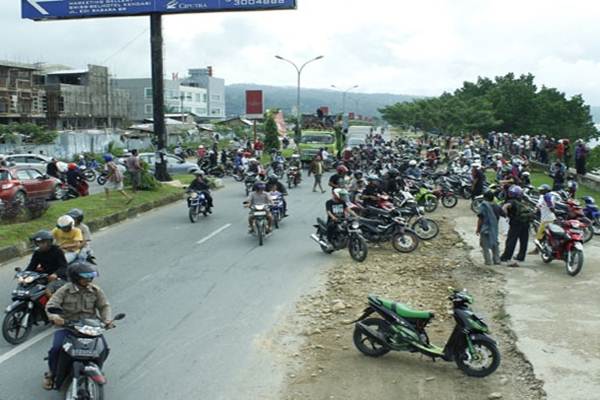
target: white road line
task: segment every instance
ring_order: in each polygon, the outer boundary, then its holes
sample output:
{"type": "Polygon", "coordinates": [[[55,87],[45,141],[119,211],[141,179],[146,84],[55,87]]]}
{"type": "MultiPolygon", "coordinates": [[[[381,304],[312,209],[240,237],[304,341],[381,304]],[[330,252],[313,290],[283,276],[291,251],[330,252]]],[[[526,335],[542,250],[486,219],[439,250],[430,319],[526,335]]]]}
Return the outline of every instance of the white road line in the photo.
{"type": "Polygon", "coordinates": [[[48,330],[40,333],[28,341],[18,346],[6,353],[0,356],[0,365],[7,361],[13,357],[26,350],[33,345],[51,335],[55,332],[55,329],[48,329],[48,330]]]}
{"type": "Polygon", "coordinates": [[[206,237],[198,241],[197,244],[199,244],[199,245],[204,243],[216,236],[220,233],[229,228],[233,225],[232,224],[228,224],[224,226],[215,231],[206,237]]]}

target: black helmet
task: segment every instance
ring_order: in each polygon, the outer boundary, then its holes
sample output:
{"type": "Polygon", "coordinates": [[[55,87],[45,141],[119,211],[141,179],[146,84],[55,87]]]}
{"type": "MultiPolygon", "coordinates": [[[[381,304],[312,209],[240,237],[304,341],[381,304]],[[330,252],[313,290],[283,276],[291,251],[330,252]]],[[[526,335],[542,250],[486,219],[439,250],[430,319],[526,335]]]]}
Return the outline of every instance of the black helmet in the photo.
{"type": "Polygon", "coordinates": [[[80,209],[76,208],[72,208],[74,209],[69,210],[67,214],[65,215],[68,215],[72,217],[77,223],[81,223],[83,221],[84,217],[84,212],[80,209]]]}
{"type": "Polygon", "coordinates": [[[357,179],[362,179],[363,175],[363,172],[361,171],[355,171],[354,173],[354,177],[357,179]]]}
{"type": "Polygon", "coordinates": [[[485,200],[490,202],[494,201],[494,196],[495,198],[494,192],[490,190],[486,191],[483,196],[485,200]]]}
{"type": "Polygon", "coordinates": [[[53,241],[53,237],[52,233],[46,230],[41,230],[37,232],[31,237],[31,241],[35,242],[48,241],[53,241]]]}
{"type": "Polygon", "coordinates": [[[72,283],[76,283],[80,279],[85,279],[92,280],[98,276],[98,272],[94,265],[87,262],[77,261],[69,266],[67,272],[69,279],[72,283]]]}
{"type": "Polygon", "coordinates": [[[393,167],[391,167],[390,169],[389,167],[388,174],[389,176],[394,177],[398,175],[399,174],[399,170],[393,167]]]}

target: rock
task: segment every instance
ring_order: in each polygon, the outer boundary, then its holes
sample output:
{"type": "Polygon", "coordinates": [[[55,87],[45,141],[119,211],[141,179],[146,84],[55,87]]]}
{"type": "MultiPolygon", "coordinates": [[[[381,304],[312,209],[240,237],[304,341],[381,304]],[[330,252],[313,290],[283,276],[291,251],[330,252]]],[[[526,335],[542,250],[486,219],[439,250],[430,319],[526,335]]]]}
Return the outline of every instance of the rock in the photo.
{"type": "Polygon", "coordinates": [[[337,300],[331,307],[332,311],[334,312],[338,312],[338,313],[346,308],[345,304],[340,300],[337,300]]]}
{"type": "Polygon", "coordinates": [[[430,376],[429,378],[428,376],[425,380],[428,382],[435,380],[435,377],[434,376],[430,376]]]}
{"type": "Polygon", "coordinates": [[[312,330],[309,335],[317,335],[322,333],[322,332],[319,328],[315,328],[317,329],[312,330]]]}
{"type": "Polygon", "coordinates": [[[502,377],[500,380],[500,384],[502,385],[506,385],[509,381],[509,379],[505,377],[502,377]]]}
{"type": "Polygon", "coordinates": [[[311,377],[316,378],[317,376],[317,374],[316,373],[312,373],[311,376],[311,377]]]}
{"type": "Polygon", "coordinates": [[[500,393],[498,392],[494,392],[488,395],[488,400],[496,400],[504,398],[502,397],[504,396],[500,393]]]}

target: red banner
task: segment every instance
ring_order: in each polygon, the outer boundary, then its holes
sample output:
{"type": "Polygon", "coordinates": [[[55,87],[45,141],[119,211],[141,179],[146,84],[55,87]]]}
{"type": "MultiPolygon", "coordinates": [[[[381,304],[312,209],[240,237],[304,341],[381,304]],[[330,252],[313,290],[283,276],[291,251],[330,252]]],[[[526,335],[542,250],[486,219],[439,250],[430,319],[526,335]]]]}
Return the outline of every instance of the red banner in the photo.
{"type": "Polygon", "coordinates": [[[263,105],[263,92],[260,90],[246,90],[246,116],[262,116],[264,112],[263,105]]]}

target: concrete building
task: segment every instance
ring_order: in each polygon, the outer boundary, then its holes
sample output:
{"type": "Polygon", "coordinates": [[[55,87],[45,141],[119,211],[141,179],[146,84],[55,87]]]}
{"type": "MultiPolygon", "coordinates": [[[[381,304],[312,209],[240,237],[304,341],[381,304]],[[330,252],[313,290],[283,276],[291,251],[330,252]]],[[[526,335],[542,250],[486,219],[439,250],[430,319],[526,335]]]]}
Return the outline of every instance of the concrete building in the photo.
{"type": "Polygon", "coordinates": [[[208,98],[208,119],[216,119],[220,120],[225,119],[226,114],[225,97],[225,79],[213,77],[213,68],[209,66],[210,67],[202,68],[190,69],[188,72],[190,76],[183,80],[184,84],[190,86],[204,88],[207,90],[208,98]]]}
{"type": "MultiPolygon", "coordinates": [[[[191,114],[202,119],[208,117],[208,94],[206,89],[198,87],[194,87],[185,85],[182,80],[164,80],[165,114],[191,114]]],[[[114,80],[114,87],[128,92],[132,102],[132,106],[130,116],[130,120],[138,122],[153,118],[153,99],[152,80],[149,78],[142,78],[138,79],[118,79],[114,80]]]]}
{"type": "Polygon", "coordinates": [[[128,124],[127,120],[130,113],[131,103],[128,91],[116,89],[111,86],[107,67],[88,65],[88,69],[78,70],[72,69],[44,72],[47,103],[47,123],[50,129],[73,129],[110,128],[123,126],[128,124]]]}
{"type": "Polygon", "coordinates": [[[43,85],[43,78],[35,65],[17,63],[6,61],[0,61],[0,123],[5,124],[16,122],[22,123],[27,122],[37,122],[43,120],[46,116],[46,97],[43,85]]]}

